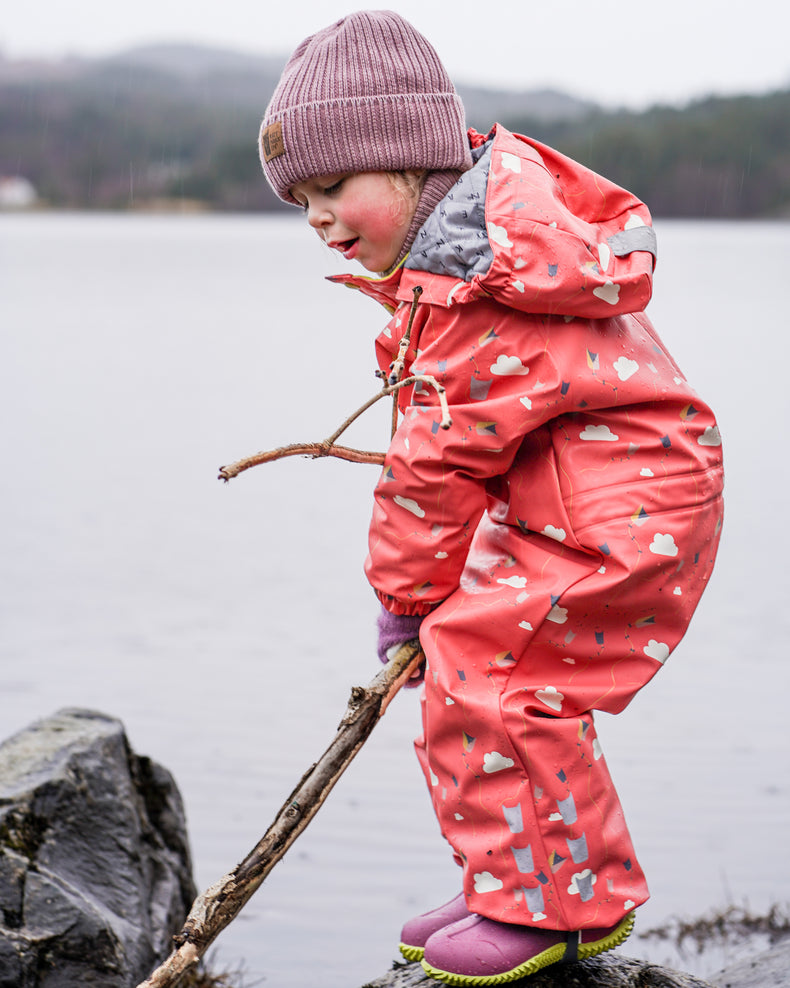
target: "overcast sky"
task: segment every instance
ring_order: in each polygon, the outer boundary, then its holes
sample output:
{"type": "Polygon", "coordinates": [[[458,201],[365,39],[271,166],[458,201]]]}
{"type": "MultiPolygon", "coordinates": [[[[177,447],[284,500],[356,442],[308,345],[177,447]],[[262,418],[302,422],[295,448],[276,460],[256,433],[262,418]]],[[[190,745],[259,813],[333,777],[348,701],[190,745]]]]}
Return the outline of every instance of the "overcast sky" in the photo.
{"type": "MultiPolygon", "coordinates": [[[[708,94],[756,93],[790,86],[790,4],[785,0],[754,0],[727,4],[719,0],[565,0],[561,3],[530,0],[409,0],[369,5],[398,10],[433,42],[454,80],[528,89],[547,86],[607,105],[642,106],[657,102],[679,103],[708,94]]],[[[110,54],[136,45],[160,42],[190,42],[267,54],[288,54],[304,37],[364,4],[337,3],[332,0],[220,0],[138,0],[120,5],[101,0],[48,1],[22,0],[7,4],[0,24],[0,52],[8,57],[110,54]]]]}

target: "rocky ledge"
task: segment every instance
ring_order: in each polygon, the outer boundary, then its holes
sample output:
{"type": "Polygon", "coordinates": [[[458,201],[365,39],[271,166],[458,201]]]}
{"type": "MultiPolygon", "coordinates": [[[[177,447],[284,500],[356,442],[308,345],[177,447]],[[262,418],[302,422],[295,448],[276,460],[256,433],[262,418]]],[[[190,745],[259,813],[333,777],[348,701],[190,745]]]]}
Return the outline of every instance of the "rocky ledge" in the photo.
{"type": "Polygon", "coordinates": [[[21,731],[0,745],[0,988],[126,988],[143,980],[169,951],[169,937],[180,928],[195,894],[182,800],[172,777],[163,767],[132,752],[120,721],[96,712],[68,708],[21,731]]]}

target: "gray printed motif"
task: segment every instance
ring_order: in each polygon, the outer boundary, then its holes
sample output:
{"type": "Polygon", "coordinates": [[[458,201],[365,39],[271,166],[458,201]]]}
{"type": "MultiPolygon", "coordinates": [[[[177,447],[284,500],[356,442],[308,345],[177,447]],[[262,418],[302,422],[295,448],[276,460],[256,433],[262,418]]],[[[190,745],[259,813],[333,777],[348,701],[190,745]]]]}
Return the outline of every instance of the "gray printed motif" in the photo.
{"type": "Polygon", "coordinates": [[[482,276],[488,271],[493,259],[493,252],[486,229],[485,214],[485,198],[491,159],[492,141],[471,152],[476,164],[461,177],[435,209],[418,232],[405,266],[410,269],[442,274],[469,281],[476,275],[482,276]]]}

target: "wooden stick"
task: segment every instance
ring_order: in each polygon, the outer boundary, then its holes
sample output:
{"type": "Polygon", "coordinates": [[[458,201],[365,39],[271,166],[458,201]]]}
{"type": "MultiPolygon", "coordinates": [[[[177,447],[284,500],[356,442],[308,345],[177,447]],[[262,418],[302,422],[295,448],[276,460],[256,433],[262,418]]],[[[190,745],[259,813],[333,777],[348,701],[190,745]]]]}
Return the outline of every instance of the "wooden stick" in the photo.
{"type": "Polygon", "coordinates": [[[255,466],[290,456],[304,455],[312,457],[333,456],[354,462],[383,465],[385,455],[383,452],[365,451],[323,442],[312,443],[297,443],[256,454],[220,468],[219,479],[229,481],[242,472],[255,466]]]}
{"type": "Polygon", "coordinates": [[[334,456],[355,462],[383,465],[385,454],[382,452],[369,452],[336,445],[335,441],[361,414],[383,397],[394,393],[401,388],[419,382],[425,382],[434,388],[438,397],[442,414],[440,424],[441,429],[449,429],[452,424],[445,388],[431,375],[416,374],[394,384],[385,386],[381,391],[367,401],[342,423],[340,427],[329,437],[321,442],[297,443],[258,453],[220,468],[218,478],[227,482],[239,474],[252,467],[286,457],[297,455],[305,455],[313,457],[334,456]]]}
{"type": "MultiPolygon", "coordinates": [[[[401,339],[396,359],[390,364],[390,372],[387,378],[387,384],[391,386],[397,384],[401,379],[405,366],[405,359],[411,339],[411,331],[417,307],[423,290],[421,286],[416,286],[413,290],[413,300],[411,304],[407,327],[401,339]]],[[[398,424],[398,400],[397,395],[393,393],[393,402],[391,424],[391,438],[394,438],[398,424]]]]}
{"type": "Polygon", "coordinates": [[[404,644],[367,687],[354,687],[335,737],[318,762],[311,766],[280,809],[273,823],[255,847],[236,868],[202,893],[195,901],[180,933],[172,937],[175,947],[170,956],[137,988],[174,988],[184,974],[194,967],[217,936],[235,917],[314,816],[372,731],[396,693],[415,671],[423,657],[417,640],[404,644]]]}

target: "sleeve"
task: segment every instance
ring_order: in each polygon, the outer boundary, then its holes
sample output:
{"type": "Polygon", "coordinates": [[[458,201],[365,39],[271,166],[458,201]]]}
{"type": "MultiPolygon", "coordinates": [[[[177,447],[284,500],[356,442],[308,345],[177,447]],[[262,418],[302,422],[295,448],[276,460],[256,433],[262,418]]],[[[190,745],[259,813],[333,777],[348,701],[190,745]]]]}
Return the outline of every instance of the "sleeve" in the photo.
{"type": "Polygon", "coordinates": [[[428,314],[419,333],[420,351],[408,372],[432,375],[445,387],[453,425],[447,430],[440,428],[441,410],[435,389],[423,382],[415,385],[389,450],[375,492],[365,573],[384,606],[395,614],[426,614],[458,587],[475,530],[486,507],[489,481],[508,472],[524,436],[556,413],[564,385],[546,339],[546,327],[540,318],[516,312],[489,299],[453,307],[425,306],[428,314]]]}

